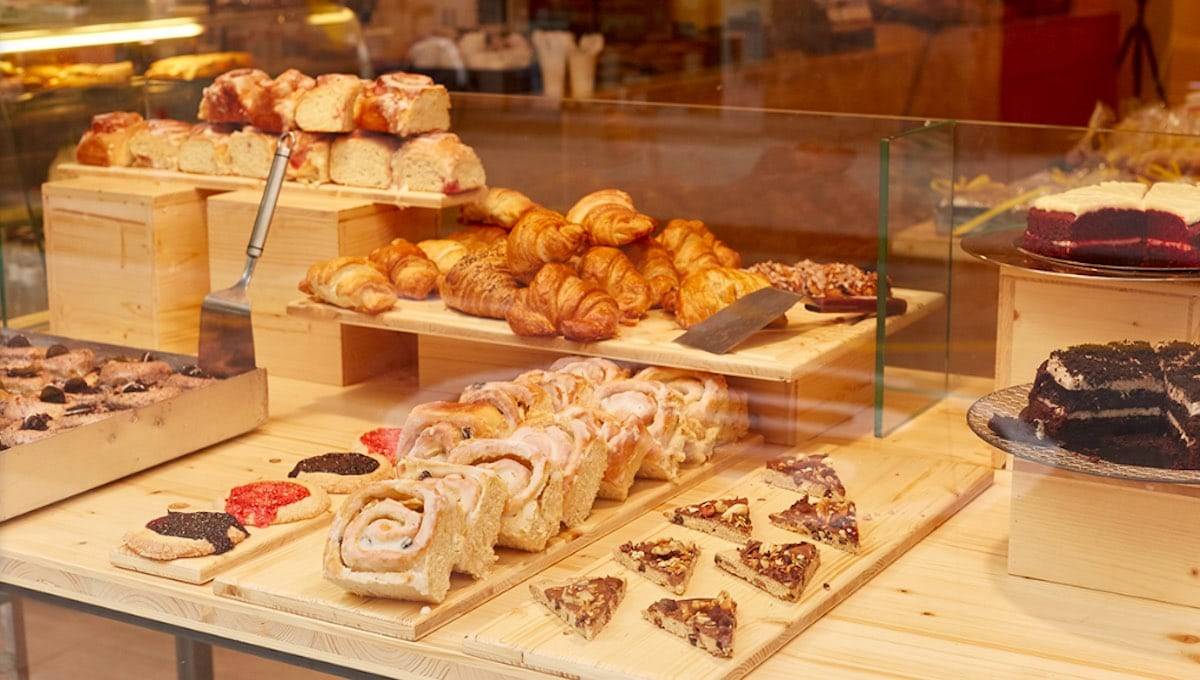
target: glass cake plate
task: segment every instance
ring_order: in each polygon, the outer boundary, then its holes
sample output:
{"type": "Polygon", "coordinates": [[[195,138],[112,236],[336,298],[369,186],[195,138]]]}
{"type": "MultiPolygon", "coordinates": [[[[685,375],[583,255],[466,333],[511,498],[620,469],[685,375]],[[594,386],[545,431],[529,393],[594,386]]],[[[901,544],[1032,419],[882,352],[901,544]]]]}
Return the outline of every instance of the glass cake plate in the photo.
{"type": "Polygon", "coordinates": [[[1042,273],[1067,277],[1086,278],[1123,278],[1150,281],[1200,280],[1200,268],[1161,268],[1138,266],[1123,266],[1082,263],[1033,253],[1018,246],[1022,228],[966,235],[961,242],[962,249],[971,256],[986,262],[1042,273]]]}
{"type": "Polygon", "coordinates": [[[967,419],[970,429],[978,436],[991,445],[1017,457],[1044,465],[1079,473],[1102,477],[1147,482],[1190,484],[1200,484],[1200,470],[1179,470],[1117,463],[1065,448],[1053,442],[1034,438],[1031,432],[1021,433],[1015,421],[1027,402],[1031,384],[1025,384],[999,390],[977,400],[968,410],[967,419]],[[1014,425],[1012,433],[1000,434],[989,425],[994,417],[1006,419],[1014,425]]]}

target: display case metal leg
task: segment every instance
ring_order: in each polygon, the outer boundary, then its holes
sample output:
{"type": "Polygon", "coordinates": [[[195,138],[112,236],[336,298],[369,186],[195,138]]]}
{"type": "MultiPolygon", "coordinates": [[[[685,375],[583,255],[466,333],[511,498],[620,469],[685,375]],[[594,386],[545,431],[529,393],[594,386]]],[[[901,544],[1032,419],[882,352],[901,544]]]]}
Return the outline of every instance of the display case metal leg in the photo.
{"type": "Polygon", "coordinates": [[[177,680],[213,680],[213,673],[212,648],[210,644],[182,636],[175,636],[175,643],[177,680]]]}
{"type": "Polygon", "coordinates": [[[22,605],[19,598],[0,588],[0,680],[29,680],[22,605]]]}

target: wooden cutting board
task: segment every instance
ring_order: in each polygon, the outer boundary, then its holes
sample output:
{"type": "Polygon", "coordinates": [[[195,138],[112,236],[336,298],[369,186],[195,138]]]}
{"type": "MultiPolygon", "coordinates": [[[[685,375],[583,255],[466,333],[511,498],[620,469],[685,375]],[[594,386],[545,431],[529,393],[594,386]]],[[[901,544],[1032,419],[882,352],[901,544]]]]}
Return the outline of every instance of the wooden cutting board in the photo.
{"type": "Polygon", "coordinates": [[[762,451],[762,438],[755,436],[719,449],[713,460],[703,466],[684,470],[675,483],[638,479],[625,502],[598,500],[590,517],[583,525],[561,533],[540,554],[498,548],[499,560],[487,578],[477,581],[455,574],[447,600],[437,605],[356,596],[323,579],[322,558],[326,537],[323,533],[309,534],[275,552],[271,558],[219,575],[212,584],[216,594],[323,621],[408,640],[416,640],[578,550],[640,516],[664,500],[707,479],[752,451],[762,451]]]}
{"type": "MultiPolygon", "coordinates": [[[[821,565],[798,604],[776,599],[715,566],[714,553],[737,548],[733,543],[668,523],[659,511],[650,514],[601,540],[588,550],[600,556],[581,570],[556,565],[537,577],[555,579],[610,575],[624,577],[628,593],[609,624],[592,642],[568,631],[558,619],[532,600],[525,583],[506,594],[495,604],[510,604],[504,615],[462,640],[466,653],[521,667],[569,677],[614,679],[653,678],[721,679],[742,677],[874,576],[992,484],[991,468],[909,456],[845,450],[832,460],[858,510],[863,551],[857,556],[820,544],[821,565]],[[738,605],[734,658],[718,659],[642,619],[641,611],[659,598],[708,597],[727,590],[738,605]],[[614,562],[610,553],[623,542],[663,536],[695,541],[703,552],[685,596],[677,596],[614,562]]],[[[767,514],[786,508],[800,497],[797,493],[764,484],[761,467],[731,486],[713,479],[659,506],[658,511],[718,497],[743,496],[749,500],[756,538],[768,543],[797,542],[805,538],[770,525],[767,514]]]]}

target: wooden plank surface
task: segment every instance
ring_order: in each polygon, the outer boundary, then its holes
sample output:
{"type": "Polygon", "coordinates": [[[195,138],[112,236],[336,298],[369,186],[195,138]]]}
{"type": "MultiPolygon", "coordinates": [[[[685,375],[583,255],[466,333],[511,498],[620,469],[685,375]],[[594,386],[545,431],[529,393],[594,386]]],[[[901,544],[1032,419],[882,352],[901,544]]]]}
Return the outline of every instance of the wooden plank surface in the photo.
{"type": "MultiPolygon", "coordinates": [[[[305,193],[315,196],[355,198],[371,202],[410,207],[433,208],[444,208],[468,203],[480,197],[486,192],[486,187],[453,195],[429,192],[401,191],[397,189],[379,189],[343,186],[334,184],[311,185],[287,180],[282,186],[285,193],[305,193]]],[[[261,190],[265,185],[265,180],[236,176],[192,174],[175,171],[144,168],[95,166],[73,163],[64,163],[56,169],[65,176],[152,180],[164,182],[185,183],[199,189],[215,191],[229,191],[246,189],[261,190]]]]}
{"type": "MultiPolygon", "coordinates": [[[[875,318],[856,315],[815,314],[797,306],[788,313],[788,328],[762,331],[734,351],[720,356],[672,342],[683,332],[662,310],[654,310],[635,326],[621,329],[617,338],[591,343],[579,343],[560,338],[523,338],[514,334],[505,321],[470,316],[447,308],[439,298],[419,301],[400,300],[392,310],[373,316],[310,300],[299,300],[287,306],[289,315],[356,325],[468,340],[633,361],[647,364],[708,371],[742,377],[785,381],[796,379],[813,368],[836,359],[841,353],[875,336],[875,318]]],[[[906,327],[941,307],[945,300],[941,294],[909,289],[894,289],[895,295],[908,301],[908,313],[888,319],[889,333],[906,327]]]]}
{"type": "Polygon", "coordinates": [[[467,613],[477,606],[643,514],[666,498],[701,482],[761,445],[761,438],[752,437],[740,443],[724,447],[708,465],[685,470],[675,483],[647,480],[638,480],[625,502],[598,501],[591,516],[580,526],[563,532],[552,540],[543,552],[533,553],[500,548],[497,552],[500,559],[486,578],[476,581],[461,575],[454,575],[451,590],[445,601],[438,605],[356,596],[325,580],[322,575],[322,559],[326,538],[323,534],[309,535],[278,552],[271,561],[257,563],[218,577],[212,585],[216,594],[328,622],[408,640],[419,639],[438,627],[467,613]]]}
{"type": "MultiPolygon", "coordinates": [[[[736,678],[744,676],[987,488],[992,482],[991,470],[974,465],[932,461],[901,455],[884,455],[847,449],[836,452],[831,459],[857,506],[863,550],[857,556],[820,544],[821,565],[799,603],[784,602],[717,568],[713,561],[715,552],[735,549],[735,544],[713,536],[672,525],[656,512],[613,534],[607,544],[625,540],[637,541],[670,536],[697,542],[703,552],[685,597],[710,597],[725,589],[738,604],[738,622],[732,659],[717,659],[641,619],[641,611],[661,597],[679,597],[618,565],[607,551],[582,569],[553,567],[538,578],[615,575],[625,577],[628,591],[613,620],[595,640],[587,641],[575,634],[564,634],[564,626],[522,588],[505,595],[500,606],[507,607],[506,614],[463,638],[465,652],[535,670],[572,677],[613,679],[648,678],[736,678]]],[[[744,495],[749,501],[756,539],[769,543],[795,542],[804,538],[769,524],[768,514],[786,509],[800,494],[765,484],[760,467],[731,485],[713,480],[663,504],[659,510],[714,498],[744,495]]]]}

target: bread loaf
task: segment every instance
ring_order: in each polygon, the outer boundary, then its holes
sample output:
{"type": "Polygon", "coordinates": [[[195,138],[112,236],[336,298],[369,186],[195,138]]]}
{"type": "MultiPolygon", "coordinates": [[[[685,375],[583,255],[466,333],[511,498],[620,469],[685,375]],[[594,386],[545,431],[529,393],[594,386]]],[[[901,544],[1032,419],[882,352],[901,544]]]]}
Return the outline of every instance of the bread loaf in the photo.
{"type": "Polygon", "coordinates": [[[332,146],[330,164],[330,174],[333,182],[348,186],[383,188],[390,186],[392,182],[392,158],[399,145],[399,141],[391,136],[358,131],[347,135],[338,136],[332,146]]]}
{"type": "Polygon", "coordinates": [[[428,76],[397,72],[380,76],[361,93],[356,106],[356,124],[360,129],[406,136],[450,129],[450,97],[445,87],[434,83],[428,76]]]}
{"type": "Polygon", "coordinates": [[[298,102],[303,95],[315,87],[317,81],[295,69],[288,69],[267,83],[257,100],[248,109],[250,124],[261,130],[269,132],[279,132],[295,129],[295,112],[298,102]]]}
{"type": "Polygon", "coordinates": [[[180,121],[165,119],[152,119],[131,136],[129,144],[132,165],[136,167],[144,167],[171,170],[177,170],[179,166],[179,157],[180,147],[190,134],[193,125],[180,121]]]}
{"type": "Polygon", "coordinates": [[[252,63],[252,56],[246,52],[215,52],[206,54],[182,55],[160,59],[150,64],[144,74],[147,79],[170,80],[192,80],[214,77],[229,70],[249,67],[252,63]]]}
{"type": "Polygon", "coordinates": [[[192,127],[189,135],[180,146],[178,167],[182,172],[216,175],[234,175],[230,144],[231,133],[236,129],[230,124],[201,124],[192,127]]]}
{"type": "Polygon", "coordinates": [[[265,133],[253,127],[246,127],[230,134],[229,147],[232,163],[232,174],[243,177],[264,179],[268,176],[274,153],[277,139],[275,135],[265,133]]]}
{"type": "Polygon", "coordinates": [[[454,194],[472,190],[486,185],[486,177],[481,161],[472,148],[466,145],[453,133],[443,132],[424,135],[407,140],[395,154],[392,164],[394,175],[394,185],[402,190],[454,194]]]}
{"type": "Polygon", "coordinates": [[[261,106],[260,102],[266,97],[266,91],[272,80],[264,72],[257,69],[242,68],[227,72],[219,76],[203,91],[198,113],[198,119],[209,122],[244,123],[250,120],[251,111],[261,106]]]}
{"type": "Polygon", "coordinates": [[[292,150],[286,174],[287,179],[310,184],[321,184],[330,182],[330,162],[332,135],[328,135],[300,132],[297,136],[296,142],[292,150]]]}
{"type": "Polygon", "coordinates": [[[371,83],[352,75],[340,74],[328,74],[317,77],[314,87],[301,95],[295,109],[295,123],[302,130],[313,132],[352,132],[355,128],[355,112],[356,104],[363,89],[371,83]]]}
{"type": "Polygon", "coordinates": [[[76,149],[76,160],[84,164],[106,166],[129,166],[133,159],[128,145],[133,135],[145,128],[146,123],[140,114],[133,112],[112,112],[94,116],[90,127],[83,135],[76,149]]]}

